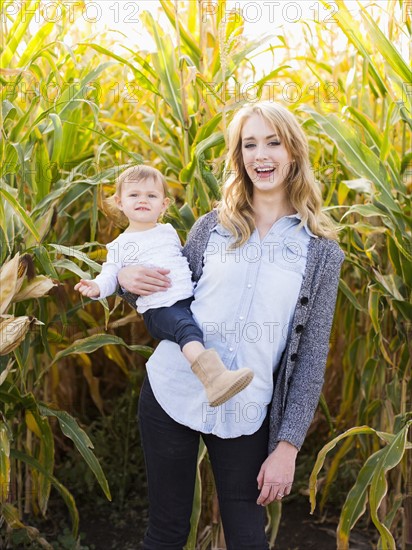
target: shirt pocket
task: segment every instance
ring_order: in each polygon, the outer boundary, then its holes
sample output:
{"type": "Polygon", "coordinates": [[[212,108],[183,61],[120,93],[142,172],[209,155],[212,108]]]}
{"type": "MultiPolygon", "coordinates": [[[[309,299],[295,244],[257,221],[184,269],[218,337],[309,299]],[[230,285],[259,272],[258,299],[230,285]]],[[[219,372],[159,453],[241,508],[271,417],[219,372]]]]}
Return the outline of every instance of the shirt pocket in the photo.
{"type": "Polygon", "coordinates": [[[266,243],[268,251],[266,255],[266,261],[278,268],[287,272],[294,272],[303,275],[305,270],[307,257],[307,243],[299,239],[291,237],[278,237],[278,238],[266,243]]]}

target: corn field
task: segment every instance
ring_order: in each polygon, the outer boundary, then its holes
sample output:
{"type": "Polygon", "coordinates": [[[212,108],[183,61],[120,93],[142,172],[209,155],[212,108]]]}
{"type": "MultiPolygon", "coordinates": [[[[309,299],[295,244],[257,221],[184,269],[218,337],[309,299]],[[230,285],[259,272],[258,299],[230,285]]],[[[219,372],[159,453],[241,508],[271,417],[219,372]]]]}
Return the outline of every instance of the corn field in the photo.
{"type": "MultiPolygon", "coordinates": [[[[153,46],[131,45],[120,32],[97,31],[87,2],[1,1],[0,6],[1,28],[0,75],[1,90],[0,189],[0,529],[7,536],[20,529],[41,548],[53,548],[30,523],[30,517],[54,515],[49,502],[52,486],[59,494],[70,514],[73,539],[79,537],[79,512],[71,490],[56,477],[56,447],[68,437],[97,480],[96,489],[111,499],[110,487],[86,429],[76,418],[76,386],[72,372],[80,373],[90,401],[104,415],[103,382],[95,357],[137,392],[152,346],[139,318],[118,296],[97,302],[79,298],[73,287],[80,277],[95,277],[105,256],[105,245],[121,231],[107,218],[103,198],[113,192],[115,178],[126,165],[147,162],[163,172],[175,201],[166,215],[184,241],[196,218],[209,211],[219,197],[224,163],[226,128],[233,112],[246,102],[267,99],[284,103],[298,116],[309,138],[312,166],[322,187],[324,206],[338,225],[340,245],[345,252],[323,393],[314,424],[327,426],[319,452],[312,455],[312,472],[307,481],[311,509],[327,507],[331,491],[350,463],[350,482],[336,532],[336,548],[349,549],[351,531],[363,515],[377,533],[373,548],[388,550],[412,545],[412,405],[411,357],[412,317],[412,138],[411,3],[406,0],[314,3],[311,22],[302,17],[293,24],[294,41],[282,26],[257,38],[247,37],[241,3],[232,9],[225,0],[159,0],[159,18],[139,4],[138,21],[153,46]],[[269,59],[262,74],[258,60],[269,59]]],[[[206,451],[199,448],[199,469],[188,548],[217,548],[220,532],[201,522],[206,507],[201,480],[206,451]]],[[[279,503],[268,507],[268,533],[274,545],[282,511],[279,503]]]]}

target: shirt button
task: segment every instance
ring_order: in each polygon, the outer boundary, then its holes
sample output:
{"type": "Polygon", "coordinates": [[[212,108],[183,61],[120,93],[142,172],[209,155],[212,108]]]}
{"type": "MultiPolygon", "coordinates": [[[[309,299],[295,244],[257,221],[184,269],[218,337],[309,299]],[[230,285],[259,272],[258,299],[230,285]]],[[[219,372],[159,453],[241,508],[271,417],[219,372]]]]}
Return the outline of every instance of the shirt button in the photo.
{"type": "Polygon", "coordinates": [[[251,283],[247,284],[247,288],[251,288],[253,286],[250,284],[251,283]]]}
{"type": "Polygon", "coordinates": [[[304,296],[305,297],[302,297],[300,302],[301,302],[302,305],[306,305],[307,304],[309,300],[308,297],[304,296]]]}
{"type": "Polygon", "coordinates": [[[241,316],[240,315],[239,320],[244,320],[244,318],[245,317],[241,316]]]}
{"type": "Polygon", "coordinates": [[[297,354],[295,353],[293,353],[290,358],[292,362],[293,361],[296,361],[297,357],[297,354]]]}
{"type": "Polygon", "coordinates": [[[296,329],[297,334],[298,333],[302,332],[304,327],[302,327],[304,326],[300,324],[298,326],[297,324],[295,331],[296,329]]]}
{"type": "Polygon", "coordinates": [[[233,352],[233,348],[231,346],[229,349],[230,352],[233,352]]]}

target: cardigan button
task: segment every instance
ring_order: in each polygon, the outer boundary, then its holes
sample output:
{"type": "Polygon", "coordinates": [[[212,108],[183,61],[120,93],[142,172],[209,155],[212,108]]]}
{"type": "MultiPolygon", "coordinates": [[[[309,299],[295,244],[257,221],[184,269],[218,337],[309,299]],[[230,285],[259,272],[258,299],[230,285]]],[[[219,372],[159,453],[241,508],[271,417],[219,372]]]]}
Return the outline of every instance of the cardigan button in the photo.
{"type": "Polygon", "coordinates": [[[298,357],[296,353],[293,353],[290,358],[292,362],[293,361],[296,361],[297,357],[298,357]]]}
{"type": "Polygon", "coordinates": [[[300,302],[302,305],[306,305],[307,304],[309,300],[308,297],[305,296],[301,298],[300,302]]]}
{"type": "Polygon", "coordinates": [[[304,327],[302,327],[304,326],[300,324],[298,326],[297,324],[295,331],[296,329],[297,334],[298,333],[302,332],[304,327]]]}

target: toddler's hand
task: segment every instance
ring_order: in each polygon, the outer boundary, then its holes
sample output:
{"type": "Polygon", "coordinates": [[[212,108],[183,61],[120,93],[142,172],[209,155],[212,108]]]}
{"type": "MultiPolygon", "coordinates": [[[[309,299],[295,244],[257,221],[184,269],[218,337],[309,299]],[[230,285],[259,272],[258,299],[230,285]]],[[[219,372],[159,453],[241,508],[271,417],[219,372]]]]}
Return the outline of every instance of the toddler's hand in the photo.
{"type": "Polygon", "coordinates": [[[78,291],[83,295],[87,297],[97,298],[100,294],[100,290],[98,285],[95,282],[88,280],[81,279],[80,282],[75,285],[74,290],[78,291]]]}

